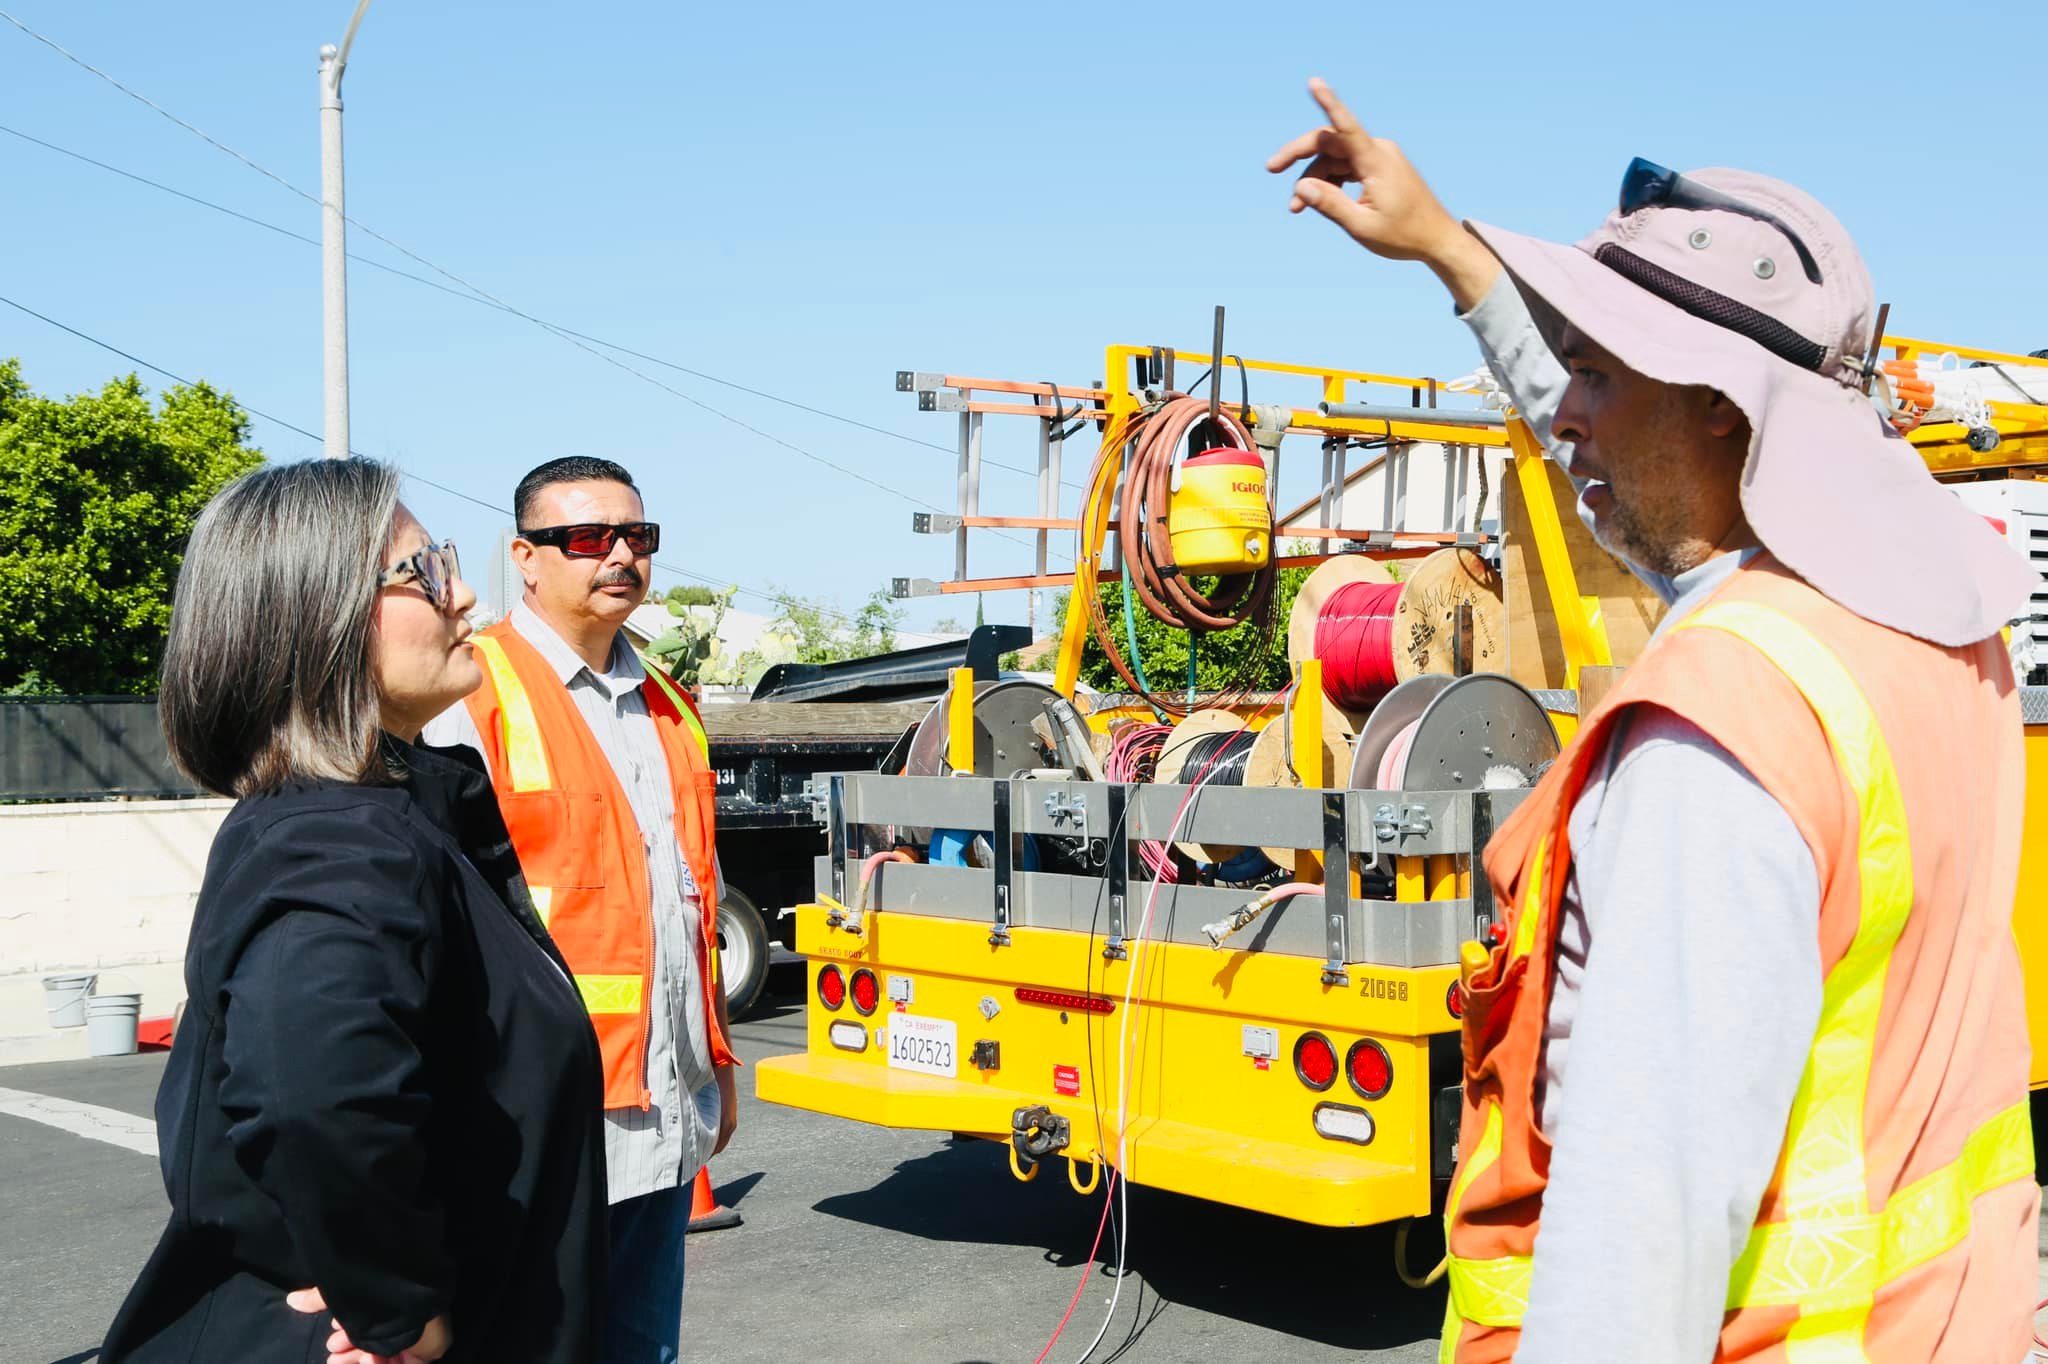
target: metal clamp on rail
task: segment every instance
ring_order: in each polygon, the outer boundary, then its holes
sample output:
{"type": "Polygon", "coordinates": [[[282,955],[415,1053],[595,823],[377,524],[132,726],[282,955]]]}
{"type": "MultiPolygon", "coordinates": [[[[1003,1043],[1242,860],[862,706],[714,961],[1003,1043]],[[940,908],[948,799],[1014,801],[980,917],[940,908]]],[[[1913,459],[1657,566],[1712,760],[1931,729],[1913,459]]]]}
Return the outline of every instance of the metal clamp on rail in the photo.
{"type": "Polygon", "coordinates": [[[1106,794],[1109,838],[1105,858],[1105,890],[1108,906],[1108,931],[1102,954],[1106,960],[1123,960],[1129,956],[1123,940],[1128,892],[1130,845],[1125,820],[1130,791],[1124,784],[1110,784],[1106,794]]]}
{"type": "Polygon", "coordinates": [[[1011,820],[1011,783],[1005,779],[992,782],[993,812],[990,846],[994,885],[994,925],[988,939],[991,946],[1003,947],[1011,945],[1010,931],[1012,910],[1013,844],[1011,820]]]}
{"type": "Polygon", "coordinates": [[[1376,838],[1383,843],[1391,843],[1402,837],[1428,837],[1434,828],[1428,808],[1419,804],[1404,804],[1397,809],[1393,804],[1380,804],[1374,808],[1373,827],[1376,838]]]}
{"type": "Polygon", "coordinates": [[[1351,867],[1345,792],[1331,791],[1323,795],[1323,816],[1325,843],[1324,868],[1325,890],[1324,894],[1326,959],[1319,978],[1324,985],[1348,986],[1348,974],[1344,968],[1349,954],[1347,924],[1350,893],[1351,867]]]}
{"type": "Polygon", "coordinates": [[[832,904],[826,919],[828,926],[838,928],[845,922],[847,834],[845,819],[845,779],[843,774],[832,774],[829,779],[828,855],[830,867],[832,904]]]}

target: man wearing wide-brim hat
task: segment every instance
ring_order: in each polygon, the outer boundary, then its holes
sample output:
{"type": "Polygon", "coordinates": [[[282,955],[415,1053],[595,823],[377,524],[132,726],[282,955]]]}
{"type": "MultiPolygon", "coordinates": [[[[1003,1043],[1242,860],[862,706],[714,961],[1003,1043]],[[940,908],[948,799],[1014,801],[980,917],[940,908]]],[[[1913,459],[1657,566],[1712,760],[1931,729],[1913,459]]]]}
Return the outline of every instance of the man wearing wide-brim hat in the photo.
{"type": "Polygon", "coordinates": [[[1520,412],[1580,487],[1580,515],[1671,604],[1650,645],[1488,847],[1485,866],[1505,916],[1499,940],[1465,964],[1465,1102],[1448,1208],[1450,1295],[1444,1361],[2017,1361],[2028,1349],[2038,1209],[2027,1108],[2028,1046],[2012,916],[2023,800],[2019,698],[1999,628],[2024,612],[2035,574],[1939,483],[1864,395],[1876,341],[1871,281],[1836,219],[1802,191],[1758,174],[1629,166],[1617,209],[1582,243],[1557,245],[1449,216],[1392,143],[1370,136],[1320,80],[1310,85],[1329,122],[1274,154],[1274,172],[1308,161],[1291,207],[1317,209],[1378,255],[1424,261],[1443,279],[1520,412]]]}

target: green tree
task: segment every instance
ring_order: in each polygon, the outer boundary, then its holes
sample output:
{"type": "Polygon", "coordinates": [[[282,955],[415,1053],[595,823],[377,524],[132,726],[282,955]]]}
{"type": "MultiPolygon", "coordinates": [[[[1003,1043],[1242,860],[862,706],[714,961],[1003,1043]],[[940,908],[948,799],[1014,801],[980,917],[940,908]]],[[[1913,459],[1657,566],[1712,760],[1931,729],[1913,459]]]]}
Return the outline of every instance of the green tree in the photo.
{"type": "Polygon", "coordinates": [[[148,693],[154,690],[169,619],[173,586],[187,538],[200,509],[224,484],[261,463],[262,452],[247,443],[248,418],[229,395],[204,384],[168,388],[155,406],[134,374],[108,382],[99,392],[58,399],[38,395],[23,381],[19,360],[0,360],[0,694],[148,693]]]}
{"type": "Polygon", "coordinates": [[[794,662],[825,663],[868,657],[892,651],[897,647],[896,629],[902,624],[904,613],[885,589],[875,589],[849,619],[822,601],[802,599],[786,592],[776,595],[778,612],[769,629],[792,640],[794,662]]]}
{"type": "MultiPolygon", "coordinates": [[[[1289,683],[1291,670],[1285,654],[1288,613],[1311,568],[1280,569],[1271,600],[1273,631],[1261,649],[1262,632],[1255,622],[1230,631],[1200,635],[1196,641],[1196,689],[1206,692],[1222,690],[1235,679],[1257,690],[1277,690],[1289,683]]],[[[1190,634],[1154,619],[1139,601],[1133,601],[1133,621],[1146,681],[1154,692],[1181,691],[1187,687],[1190,634]]],[[[1127,690],[1091,628],[1085,636],[1080,680],[1106,692],[1127,690]]],[[[1097,599],[1128,664],[1131,652],[1123,614],[1123,585],[1119,577],[1107,577],[1097,587],[1097,599]]],[[[1070,594],[1062,593],[1055,600],[1054,619],[1063,621],[1070,594]]],[[[1398,580],[1402,565],[1394,561],[1387,566],[1398,580]]]]}
{"type": "Polygon", "coordinates": [[[872,592],[852,616],[845,616],[823,600],[801,598],[790,592],[775,593],[777,612],[762,635],[761,643],[741,656],[736,665],[737,675],[751,684],[770,666],[781,662],[828,663],[892,652],[897,646],[897,630],[905,615],[884,588],[872,592]]]}
{"type": "Polygon", "coordinates": [[[705,606],[725,606],[729,604],[733,595],[737,590],[736,586],[721,592],[708,586],[691,584],[670,586],[662,597],[664,601],[674,615],[676,607],[705,606]]]}

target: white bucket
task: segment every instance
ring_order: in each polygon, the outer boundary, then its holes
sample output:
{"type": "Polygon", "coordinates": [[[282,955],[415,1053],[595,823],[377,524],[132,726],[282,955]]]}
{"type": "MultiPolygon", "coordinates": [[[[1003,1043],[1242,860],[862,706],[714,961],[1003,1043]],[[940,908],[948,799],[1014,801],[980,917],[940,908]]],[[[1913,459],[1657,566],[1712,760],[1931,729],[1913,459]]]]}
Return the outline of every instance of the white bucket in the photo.
{"type": "Polygon", "coordinates": [[[141,995],[135,993],[94,994],[85,1001],[90,1055],[97,1057],[137,1054],[138,1049],[138,1032],[141,995]]]}
{"type": "Polygon", "coordinates": [[[80,1027],[86,1025],[86,1001],[97,982],[97,973],[73,973],[45,976],[42,980],[47,1018],[52,1028],[80,1027]]]}

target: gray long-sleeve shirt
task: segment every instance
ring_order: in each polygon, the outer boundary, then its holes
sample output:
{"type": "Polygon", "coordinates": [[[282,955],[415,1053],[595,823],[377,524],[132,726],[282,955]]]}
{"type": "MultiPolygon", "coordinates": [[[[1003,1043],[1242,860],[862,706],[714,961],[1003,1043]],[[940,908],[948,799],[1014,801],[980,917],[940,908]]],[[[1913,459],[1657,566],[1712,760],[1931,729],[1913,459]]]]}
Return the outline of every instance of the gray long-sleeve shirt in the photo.
{"type": "MultiPolygon", "coordinates": [[[[688,1183],[709,1158],[719,1122],[718,1099],[710,1060],[704,993],[698,982],[699,893],[680,848],[666,759],[641,690],[645,671],[622,634],[602,674],[590,668],[524,600],[510,612],[510,626],[539,651],[563,684],[619,780],[641,834],[649,877],[654,924],[653,996],[647,1037],[645,1083],[652,1096],[650,1109],[607,1109],[605,1116],[608,1202],[614,1203],[688,1183]]],[[[428,724],[423,740],[436,745],[464,744],[485,753],[467,705],[458,704],[428,724]]]]}
{"type": "MultiPolygon", "coordinates": [[[[1517,1364],[1688,1364],[1713,1358],[1729,1277],[1773,1172],[1820,1009],[1819,888],[1813,856],[1787,813],[1728,752],[1682,716],[1655,709],[1620,723],[1569,817],[1574,861],[1561,910],[1557,976],[1546,1021],[1538,1114],[1554,1148],[1517,1364]]],[[[1465,318],[1518,409],[1568,473],[1572,448],[1555,443],[1550,424],[1568,379],[1506,275],[1465,318]]],[[[1674,580],[1636,570],[1672,604],[1660,633],[1697,606],[1738,566],[1738,555],[1724,555],[1674,580]]]]}

